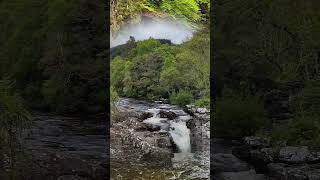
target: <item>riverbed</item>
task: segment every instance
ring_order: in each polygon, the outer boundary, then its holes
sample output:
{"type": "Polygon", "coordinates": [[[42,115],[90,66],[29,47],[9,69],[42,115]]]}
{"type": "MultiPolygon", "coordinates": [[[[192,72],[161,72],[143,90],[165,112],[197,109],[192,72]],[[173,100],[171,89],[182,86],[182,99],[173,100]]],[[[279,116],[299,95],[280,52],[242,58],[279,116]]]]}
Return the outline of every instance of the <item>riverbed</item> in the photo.
{"type": "MultiPolygon", "coordinates": [[[[200,128],[188,127],[191,121],[195,121],[195,118],[180,108],[176,106],[168,104],[163,101],[149,102],[125,98],[121,98],[117,104],[117,107],[122,116],[121,120],[113,124],[111,128],[111,179],[117,180],[118,179],[209,179],[209,166],[210,162],[209,157],[209,147],[203,148],[191,148],[196,146],[191,142],[197,142],[193,138],[195,133],[191,131],[200,128]]],[[[208,121],[211,116],[206,116],[208,121]]]]}

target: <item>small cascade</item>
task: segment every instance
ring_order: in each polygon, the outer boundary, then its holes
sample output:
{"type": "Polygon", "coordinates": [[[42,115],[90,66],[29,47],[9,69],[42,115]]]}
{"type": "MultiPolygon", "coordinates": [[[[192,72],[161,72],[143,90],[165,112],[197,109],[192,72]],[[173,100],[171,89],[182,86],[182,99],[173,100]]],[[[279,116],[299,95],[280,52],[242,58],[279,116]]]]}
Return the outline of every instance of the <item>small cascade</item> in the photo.
{"type": "Polygon", "coordinates": [[[169,132],[172,138],[172,139],[182,153],[191,152],[190,135],[190,129],[187,128],[186,124],[187,123],[183,121],[179,121],[177,122],[171,122],[170,125],[170,130],[169,132]]]}
{"type": "Polygon", "coordinates": [[[184,153],[191,152],[190,133],[190,129],[187,128],[186,121],[190,119],[190,116],[188,116],[181,110],[172,110],[173,107],[171,107],[165,106],[166,108],[162,108],[164,107],[164,105],[163,105],[158,108],[154,108],[148,109],[148,112],[151,112],[154,116],[143,121],[145,123],[150,124],[153,126],[159,126],[161,131],[162,130],[169,131],[169,133],[173,141],[176,145],[178,148],[180,152],[184,153]],[[169,110],[176,113],[178,116],[176,119],[172,120],[168,120],[168,118],[162,118],[160,117],[160,113],[161,109],[163,109],[169,110]]]}

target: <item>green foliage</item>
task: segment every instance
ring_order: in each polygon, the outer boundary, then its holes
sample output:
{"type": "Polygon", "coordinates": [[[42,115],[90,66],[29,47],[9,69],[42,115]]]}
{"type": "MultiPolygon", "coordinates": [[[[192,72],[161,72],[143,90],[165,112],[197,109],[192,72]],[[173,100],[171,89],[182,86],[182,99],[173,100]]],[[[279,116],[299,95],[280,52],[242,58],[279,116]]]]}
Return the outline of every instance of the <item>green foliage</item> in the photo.
{"type": "MultiPolygon", "coordinates": [[[[286,141],[292,145],[303,144],[312,146],[312,144],[319,144],[319,110],[320,106],[319,71],[320,64],[319,60],[320,24],[319,1],[313,0],[308,1],[298,0],[294,2],[287,0],[279,1],[265,0],[231,1],[223,0],[215,4],[215,15],[214,19],[219,19],[212,24],[214,30],[213,41],[215,44],[215,71],[217,94],[217,99],[222,99],[219,101],[225,101],[227,91],[246,97],[252,95],[260,97],[275,90],[279,90],[290,97],[291,112],[294,116],[294,120],[286,125],[281,125],[277,124],[271,129],[272,133],[266,135],[275,141],[280,140],[286,141]]],[[[223,121],[219,119],[219,112],[214,123],[220,124],[220,128],[224,133],[223,128],[235,130],[240,128],[229,128],[233,121],[223,121]]],[[[245,110],[229,113],[236,118],[242,115],[245,110]]],[[[226,105],[218,103],[216,108],[218,112],[226,105]]],[[[262,98],[259,104],[262,104],[263,100],[262,98]]],[[[228,103],[232,106],[232,101],[228,103]]],[[[247,124],[249,128],[251,124],[247,124]]]]}
{"type": "Polygon", "coordinates": [[[0,170],[0,178],[9,179],[15,179],[23,177],[30,173],[27,163],[30,162],[26,160],[26,155],[22,156],[23,152],[22,153],[19,147],[17,138],[25,127],[30,123],[30,115],[23,102],[19,95],[14,91],[14,83],[7,79],[1,79],[0,82],[0,161],[5,162],[3,158],[5,158],[7,163],[7,171],[1,172],[3,169],[0,170]],[[3,156],[6,155],[6,157],[3,156]]]}
{"type": "Polygon", "coordinates": [[[320,121],[319,117],[313,116],[308,116],[304,117],[300,116],[293,119],[291,123],[289,123],[286,127],[282,127],[274,128],[271,133],[270,137],[273,142],[277,142],[280,141],[285,142],[289,145],[305,145],[314,148],[320,148],[319,144],[320,140],[320,121]],[[285,128],[286,130],[287,131],[282,130],[285,128]]]}
{"type": "Polygon", "coordinates": [[[180,91],[176,93],[177,92],[172,93],[170,96],[170,103],[177,105],[180,105],[178,106],[183,107],[187,105],[192,103],[193,101],[193,96],[190,92],[182,90],[180,90],[180,91]]]}
{"type": "MultiPolygon", "coordinates": [[[[119,56],[112,59],[111,68],[111,84],[120,96],[124,96],[152,100],[157,99],[161,97],[168,98],[174,94],[187,91],[189,95],[186,100],[188,103],[193,102],[193,99],[203,99],[197,103],[199,105],[208,106],[210,102],[209,94],[210,90],[210,43],[208,30],[204,29],[194,34],[194,37],[188,41],[180,45],[172,45],[159,40],[151,39],[135,42],[127,55],[119,56]]],[[[176,101],[177,104],[186,105],[180,99],[176,101]]]]}
{"type": "Polygon", "coordinates": [[[160,76],[159,70],[163,63],[163,58],[155,53],[151,53],[140,56],[138,56],[132,59],[132,65],[128,68],[128,72],[124,80],[124,93],[128,96],[138,98],[144,98],[153,99],[157,97],[157,93],[156,93],[159,83],[159,74],[160,76]]]}
{"type": "Polygon", "coordinates": [[[106,37],[104,19],[104,2],[98,1],[75,1],[55,0],[51,1],[33,0],[27,1],[17,0],[0,2],[0,19],[1,23],[0,27],[3,32],[0,36],[0,57],[0,76],[5,76],[9,75],[15,83],[15,88],[27,102],[30,107],[54,111],[61,113],[91,113],[104,112],[107,99],[105,91],[106,75],[105,71],[106,67],[106,48],[105,41],[106,37]]]}
{"type": "Polygon", "coordinates": [[[30,115],[24,104],[22,99],[20,97],[15,91],[14,93],[14,82],[13,84],[10,80],[4,79],[0,81],[0,134],[1,132],[0,140],[5,141],[6,141],[13,135],[12,133],[17,130],[22,130],[27,125],[30,118],[30,115]]]}
{"type": "Polygon", "coordinates": [[[220,137],[234,139],[252,135],[265,125],[266,121],[265,113],[264,112],[263,107],[259,101],[259,99],[255,97],[248,97],[244,98],[236,97],[224,97],[223,99],[219,99],[216,104],[216,116],[215,120],[212,125],[215,133],[215,137],[220,137]]]}
{"type": "Polygon", "coordinates": [[[140,15],[146,12],[151,13],[155,16],[162,16],[165,14],[174,18],[179,18],[184,20],[188,22],[194,22],[202,20],[206,20],[209,18],[210,6],[210,1],[206,0],[160,0],[162,1],[156,0],[110,0],[111,10],[111,30],[115,32],[119,30],[124,22],[131,19],[139,20],[140,15]]]}
{"type": "Polygon", "coordinates": [[[296,97],[294,102],[293,104],[294,108],[293,108],[297,115],[310,116],[316,116],[320,117],[320,111],[319,113],[320,105],[320,81],[314,80],[315,81],[307,82],[307,84],[299,93],[296,97]]]}
{"type": "Polygon", "coordinates": [[[195,105],[198,107],[205,107],[209,109],[210,109],[210,96],[203,96],[203,97],[195,102],[195,105]]]}
{"type": "Polygon", "coordinates": [[[183,18],[195,20],[199,20],[200,18],[199,10],[200,12],[199,4],[194,0],[172,0],[174,1],[168,0],[164,0],[160,6],[160,9],[165,12],[173,16],[183,17],[183,18]]]}
{"type": "Polygon", "coordinates": [[[111,86],[110,91],[110,95],[111,99],[110,97],[111,113],[111,123],[116,122],[119,116],[119,113],[117,109],[116,104],[119,98],[118,94],[117,93],[114,88],[114,87],[111,86]]]}

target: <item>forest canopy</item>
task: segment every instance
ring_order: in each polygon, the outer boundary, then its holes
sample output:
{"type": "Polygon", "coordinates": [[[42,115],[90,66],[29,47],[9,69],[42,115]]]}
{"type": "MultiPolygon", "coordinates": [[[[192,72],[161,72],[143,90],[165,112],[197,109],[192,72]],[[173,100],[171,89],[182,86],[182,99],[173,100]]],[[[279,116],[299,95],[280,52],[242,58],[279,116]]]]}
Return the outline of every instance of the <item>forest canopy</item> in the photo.
{"type": "Polygon", "coordinates": [[[105,85],[107,81],[106,73],[107,55],[106,43],[107,35],[105,32],[105,16],[104,3],[98,0],[88,1],[68,1],[54,0],[50,1],[36,0],[8,0],[0,2],[0,28],[2,32],[0,36],[0,77],[9,77],[11,81],[15,81],[15,89],[26,101],[29,107],[55,112],[64,113],[92,113],[105,112],[105,107],[107,99],[105,85]]]}
{"type": "Polygon", "coordinates": [[[162,43],[159,40],[151,38],[147,40],[135,42],[133,38],[127,42],[126,49],[122,49],[128,54],[117,56],[112,59],[111,66],[111,85],[119,96],[131,97],[140,99],[155,100],[161,98],[170,98],[171,103],[175,104],[184,105],[191,103],[195,103],[204,106],[209,106],[210,102],[210,41],[208,29],[204,29],[194,34],[191,39],[179,45],[174,45],[170,43],[162,43]]]}

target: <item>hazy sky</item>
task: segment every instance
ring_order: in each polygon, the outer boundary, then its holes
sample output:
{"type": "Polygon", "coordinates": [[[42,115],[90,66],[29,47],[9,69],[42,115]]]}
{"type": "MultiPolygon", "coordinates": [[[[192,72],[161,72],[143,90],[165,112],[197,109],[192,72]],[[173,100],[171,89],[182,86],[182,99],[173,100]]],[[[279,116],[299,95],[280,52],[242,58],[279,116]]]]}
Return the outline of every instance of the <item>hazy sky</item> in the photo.
{"type": "Polygon", "coordinates": [[[168,39],[172,41],[172,43],[178,44],[181,43],[191,37],[192,37],[193,30],[192,28],[177,22],[169,21],[162,21],[148,20],[144,19],[141,23],[133,25],[128,25],[122,28],[118,35],[114,38],[111,37],[111,47],[126,43],[126,40],[127,42],[130,36],[134,36],[136,40],[141,40],[148,39],[151,37],[157,39],[168,39]]]}

